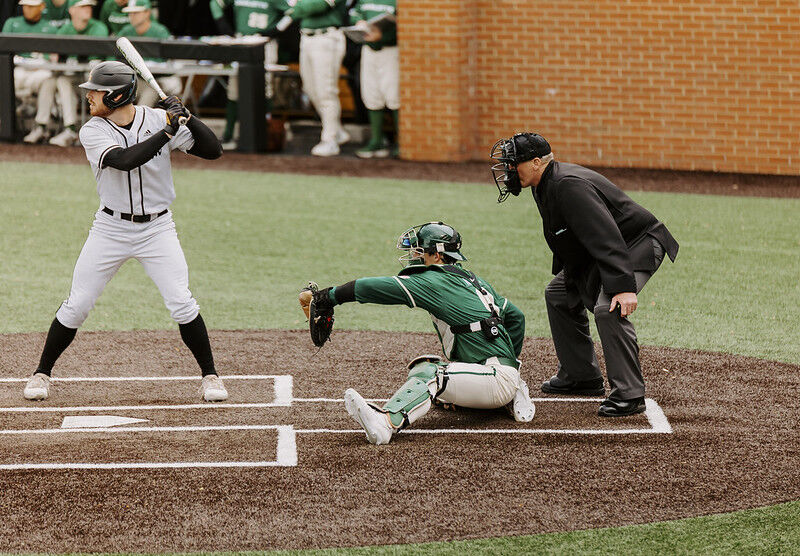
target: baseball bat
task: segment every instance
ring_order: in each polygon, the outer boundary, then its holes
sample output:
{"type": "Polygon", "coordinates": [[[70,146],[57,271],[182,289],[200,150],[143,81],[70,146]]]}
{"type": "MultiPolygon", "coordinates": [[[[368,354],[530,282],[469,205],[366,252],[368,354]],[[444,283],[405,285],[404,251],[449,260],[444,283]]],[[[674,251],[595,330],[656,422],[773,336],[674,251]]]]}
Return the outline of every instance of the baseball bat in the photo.
{"type": "MultiPolygon", "coordinates": [[[[161,88],[152,73],[147,66],[144,60],[128,38],[121,37],[116,40],[117,47],[131,66],[157,93],[162,100],[168,97],[161,88]]],[[[183,125],[187,122],[187,117],[181,116],[179,119],[179,124],[183,125]]]]}

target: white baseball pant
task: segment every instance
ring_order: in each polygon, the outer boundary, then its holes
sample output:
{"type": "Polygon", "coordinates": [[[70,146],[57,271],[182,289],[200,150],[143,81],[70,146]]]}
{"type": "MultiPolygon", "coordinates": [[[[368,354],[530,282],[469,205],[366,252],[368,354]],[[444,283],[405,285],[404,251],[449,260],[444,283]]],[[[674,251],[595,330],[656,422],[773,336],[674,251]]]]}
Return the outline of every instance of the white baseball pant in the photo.
{"type": "Polygon", "coordinates": [[[521,381],[519,372],[515,367],[500,364],[496,357],[488,359],[484,364],[475,364],[459,362],[450,363],[444,371],[448,378],[446,386],[443,392],[437,396],[437,400],[465,407],[479,409],[490,409],[502,407],[512,401],[521,381]]]}
{"type": "Polygon", "coordinates": [[[346,40],[343,33],[337,29],[332,29],[323,34],[311,35],[301,34],[300,47],[300,74],[304,91],[308,96],[320,117],[322,126],[321,141],[326,142],[335,142],[341,128],[341,107],[339,97],[339,78],[346,47],[346,40]]]}
{"type": "Polygon", "coordinates": [[[35,119],[36,123],[43,126],[47,125],[51,120],[51,114],[57,91],[62,111],[63,126],[65,127],[77,124],[77,116],[78,100],[75,91],[75,77],[62,75],[58,76],[51,76],[43,81],[38,93],[37,106],[37,113],[35,119]]]}
{"type": "Polygon", "coordinates": [[[188,288],[188,268],[170,212],[147,223],[136,223],[123,220],[99,210],[75,266],[69,298],[62,304],[56,314],[57,319],[67,328],[80,328],[107,284],[125,262],[130,259],[137,259],[158,288],[173,319],[179,324],[185,324],[194,320],[199,313],[199,307],[188,288]]]}
{"type": "Polygon", "coordinates": [[[399,81],[399,51],[397,46],[384,47],[380,50],[374,50],[368,46],[363,45],[361,55],[360,78],[362,100],[368,110],[381,110],[385,108],[396,111],[400,106],[399,81]]]}

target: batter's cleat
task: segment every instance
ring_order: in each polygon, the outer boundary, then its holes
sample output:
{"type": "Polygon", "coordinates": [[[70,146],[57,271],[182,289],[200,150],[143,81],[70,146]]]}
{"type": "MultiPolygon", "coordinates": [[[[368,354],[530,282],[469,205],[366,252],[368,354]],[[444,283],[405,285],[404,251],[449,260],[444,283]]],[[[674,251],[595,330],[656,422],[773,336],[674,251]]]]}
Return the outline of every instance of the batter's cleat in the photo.
{"type": "Polygon", "coordinates": [[[314,156],[325,157],[329,157],[339,155],[340,151],[339,145],[334,141],[322,141],[316,145],[312,148],[311,153],[314,156]]]}
{"type": "Polygon", "coordinates": [[[357,157],[366,159],[377,158],[388,158],[390,153],[389,149],[379,143],[379,144],[369,143],[355,152],[357,157]]]}
{"type": "Polygon", "coordinates": [[[78,134],[70,128],[67,128],[49,140],[49,144],[62,147],[66,147],[74,145],[78,139],[78,134]]]}
{"type": "Polygon", "coordinates": [[[29,379],[25,387],[23,394],[25,399],[35,401],[46,400],[49,396],[49,387],[50,377],[43,373],[34,373],[29,379]]]}
{"type": "Polygon", "coordinates": [[[350,134],[341,127],[337,132],[336,141],[338,145],[342,145],[350,142],[351,138],[350,134]]]}
{"type": "Polygon", "coordinates": [[[364,429],[368,441],[374,445],[388,444],[394,431],[393,427],[389,423],[387,415],[370,406],[358,392],[351,388],[346,390],[344,396],[345,406],[349,415],[364,429]]]}
{"type": "Polygon", "coordinates": [[[204,401],[215,402],[227,400],[229,396],[221,378],[215,374],[211,374],[203,377],[201,387],[204,401]]]}
{"type": "Polygon", "coordinates": [[[512,401],[505,406],[508,411],[515,421],[520,422],[530,422],[533,418],[535,414],[535,406],[529,395],[529,389],[526,383],[520,378],[520,384],[512,401]]]}
{"type": "Polygon", "coordinates": [[[602,402],[598,411],[598,415],[602,417],[619,417],[637,414],[644,412],[646,408],[644,397],[640,397],[627,400],[615,400],[607,399],[602,402]]]}
{"type": "Polygon", "coordinates": [[[562,379],[557,376],[554,376],[543,382],[541,388],[542,392],[551,394],[572,395],[582,395],[593,396],[604,395],[605,391],[602,377],[595,379],[584,381],[570,381],[562,379]]]}
{"type": "Polygon", "coordinates": [[[34,144],[39,143],[45,138],[46,133],[44,127],[39,125],[35,125],[33,129],[22,139],[26,143],[34,144]]]}

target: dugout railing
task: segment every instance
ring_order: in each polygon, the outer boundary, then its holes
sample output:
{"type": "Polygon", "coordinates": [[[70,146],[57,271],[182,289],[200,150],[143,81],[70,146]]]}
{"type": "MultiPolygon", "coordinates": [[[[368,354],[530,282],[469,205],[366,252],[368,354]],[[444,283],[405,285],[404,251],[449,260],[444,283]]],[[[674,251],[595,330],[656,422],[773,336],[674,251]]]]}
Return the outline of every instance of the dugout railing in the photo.
{"type": "MultiPolygon", "coordinates": [[[[193,40],[162,40],[133,38],[131,41],[144,58],[207,61],[217,63],[238,63],[240,122],[238,149],[244,152],[265,152],[267,144],[266,121],[266,109],[264,97],[265,83],[265,60],[263,44],[249,45],[213,45],[193,40]]],[[[123,60],[116,47],[114,38],[82,37],[57,37],[38,35],[12,34],[0,34],[0,141],[16,141],[16,119],[14,73],[14,55],[27,52],[54,53],[65,56],[97,56],[123,60]]]]}

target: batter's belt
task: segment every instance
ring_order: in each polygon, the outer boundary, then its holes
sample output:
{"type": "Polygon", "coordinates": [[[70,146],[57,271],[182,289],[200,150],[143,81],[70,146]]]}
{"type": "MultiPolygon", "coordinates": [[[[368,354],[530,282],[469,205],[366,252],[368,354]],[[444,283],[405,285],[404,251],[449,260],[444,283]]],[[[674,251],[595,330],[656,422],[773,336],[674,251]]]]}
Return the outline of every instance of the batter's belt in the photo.
{"type": "Polygon", "coordinates": [[[125,220],[137,223],[144,223],[149,222],[168,213],[168,208],[156,214],[138,215],[134,214],[117,212],[107,207],[103,207],[102,211],[112,216],[125,220]]]}

